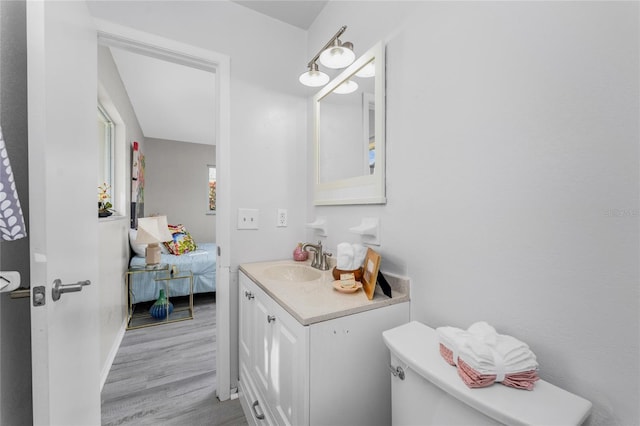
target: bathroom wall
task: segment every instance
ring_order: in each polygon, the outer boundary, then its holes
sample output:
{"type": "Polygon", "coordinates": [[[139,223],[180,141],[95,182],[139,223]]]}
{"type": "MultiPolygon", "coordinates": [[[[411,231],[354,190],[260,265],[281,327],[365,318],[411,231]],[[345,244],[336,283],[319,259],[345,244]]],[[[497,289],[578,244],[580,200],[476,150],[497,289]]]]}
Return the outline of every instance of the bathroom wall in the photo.
{"type": "MultiPolygon", "coordinates": [[[[308,56],[312,56],[341,25],[349,25],[342,41],[352,41],[360,54],[380,39],[387,44],[387,205],[312,207],[312,137],[308,134],[308,220],[326,215],[330,234],[324,241],[331,247],[342,241],[359,241],[346,230],[365,216],[380,217],[382,270],[408,275],[412,280],[412,318],[435,327],[447,324],[465,328],[477,320],[489,321],[501,332],[526,340],[538,356],[542,378],[594,402],[590,425],[630,425],[639,423],[639,224],[638,116],[639,28],[638,2],[329,2],[309,31],[308,56]]],[[[307,239],[316,238],[308,230],[307,239]]]]}
{"type": "MultiPolygon", "coordinates": [[[[27,129],[26,26],[26,1],[0,2],[0,120],[25,220],[28,220],[29,208],[27,129]]],[[[1,293],[0,301],[0,425],[30,425],[32,421],[30,315],[30,298],[12,299],[9,293],[1,293]]],[[[30,280],[29,259],[29,237],[10,242],[0,241],[0,271],[19,271],[21,275],[21,287],[29,287],[30,280]]]]}
{"type": "Polygon", "coordinates": [[[90,11],[95,17],[230,56],[231,68],[231,130],[231,158],[229,164],[221,164],[218,157],[218,168],[227,167],[230,172],[230,182],[218,181],[218,185],[229,185],[231,194],[230,210],[232,219],[231,246],[221,248],[231,251],[230,297],[232,379],[232,387],[238,374],[237,357],[237,266],[243,262],[290,257],[297,242],[304,237],[307,176],[307,144],[306,99],[301,95],[306,93],[297,80],[310,58],[306,58],[306,31],[270,18],[231,2],[191,2],[187,1],[147,2],[118,2],[97,1],[89,3],[90,11]],[[238,207],[259,209],[259,230],[236,230],[234,225],[238,207]],[[289,209],[288,227],[276,228],[277,208],[289,209]]]}
{"type": "Polygon", "coordinates": [[[216,228],[215,215],[207,214],[208,204],[208,165],[215,165],[215,146],[203,144],[179,142],[175,141],[151,138],[147,138],[145,152],[146,163],[145,174],[145,215],[157,214],[166,215],[170,224],[183,224],[197,242],[215,242],[216,228]]]}

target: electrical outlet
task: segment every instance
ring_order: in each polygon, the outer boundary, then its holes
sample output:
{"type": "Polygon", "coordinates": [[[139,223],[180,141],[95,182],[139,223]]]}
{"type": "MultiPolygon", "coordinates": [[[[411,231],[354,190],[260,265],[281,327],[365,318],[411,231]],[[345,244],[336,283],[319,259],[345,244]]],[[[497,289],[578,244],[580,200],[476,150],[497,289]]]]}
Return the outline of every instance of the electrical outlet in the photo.
{"type": "Polygon", "coordinates": [[[277,227],[285,227],[288,225],[287,210],[285,209],[278,209],[277,212],[277,227]]]}
{"type": "Polygon", "coordinates": [[[258,229],[258,221],[259,209],[253,209],[239,208],[238,211],[237,225],[237,229],[241,230],[244,229],[258,229]]]}

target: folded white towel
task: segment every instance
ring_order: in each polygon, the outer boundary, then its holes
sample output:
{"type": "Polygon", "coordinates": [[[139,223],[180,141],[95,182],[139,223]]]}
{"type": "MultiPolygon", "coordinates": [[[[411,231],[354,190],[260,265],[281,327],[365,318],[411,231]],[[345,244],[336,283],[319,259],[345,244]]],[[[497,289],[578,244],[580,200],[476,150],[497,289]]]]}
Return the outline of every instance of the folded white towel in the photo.
{"type": "Polygon", "coordinates": [[[481,321],[473,324],[466,330],[476,338],[490,345],[495,344],[498,334],[494,327],[483,321],[481,321]]]}
{"type": "Polygon", "coordinates": [[[538,364],[535,355],[525,343],[511,336],[498,334],[494,328],[485,322],[477,322],[465,330],[453,327],[440,327],[436,329],[440,343],[453,352],[453,361],[456,365],[459,356],[472,368],[482,374],[493,374],[499,376],[538,369],[538,364]]]}
{"type": "Polygon", "coordinates": [[[468,331],[459,328],[448,326],[445,326],[436,328],[436,334],[438,335],[439,341],[442,344],[452,352],[452,360],[454,364],[457,364],[457,360],[459,355],[459,347],[464,341],[470,337],[470,335],[468,331]]]}
{"type": "Polygon", "coordinates": [[[498,335],[495,344],[488,344],[472,335],[458,345],[458,356],[463,359],[466,363],[481,374],[495,374],[501,370],[500,365],[502,365],[504,374],[509,374],[538,369],[538,364],[535,355],[525,343],[511,336],[505,335],[498,335]]]}

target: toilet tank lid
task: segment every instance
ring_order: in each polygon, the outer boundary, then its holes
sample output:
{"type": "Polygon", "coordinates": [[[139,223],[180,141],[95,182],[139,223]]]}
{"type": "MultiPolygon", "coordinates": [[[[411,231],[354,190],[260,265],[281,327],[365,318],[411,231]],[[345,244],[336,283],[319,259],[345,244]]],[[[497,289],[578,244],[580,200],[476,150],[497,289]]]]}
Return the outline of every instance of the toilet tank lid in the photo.
{"type": "Polygon", "coordinates": [[[520,390],[497,384],[484,388],[471,389],[466,386],[457,374],[457,369],[449,364],[440,356],[438,338],[434,329],[416,321],[411,322],[383,332],[383,340],[408,375],[407,368],[413,371],[462,402],[503,424],[542,425],[579,425],[585,421],[591,410],[591,402],[542,380],[537,381],[532,391],[520,390]]]}

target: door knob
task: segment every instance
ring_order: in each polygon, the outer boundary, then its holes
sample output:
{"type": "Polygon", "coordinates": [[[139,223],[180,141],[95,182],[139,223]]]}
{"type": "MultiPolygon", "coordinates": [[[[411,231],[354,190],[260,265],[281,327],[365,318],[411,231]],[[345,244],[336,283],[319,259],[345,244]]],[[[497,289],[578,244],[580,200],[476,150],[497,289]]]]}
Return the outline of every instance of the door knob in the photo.
{"type": "Polygon", "coordinates": [[[62,294],[72,292],[77,292],[81,291],[83,287],[91,284],[90,280],[80,281],[76,283],[72,284],[62,284],[61,279],[54,280],[54,285],[52,289],[52,297],[53,301],[59,300],[62,294]]]}

